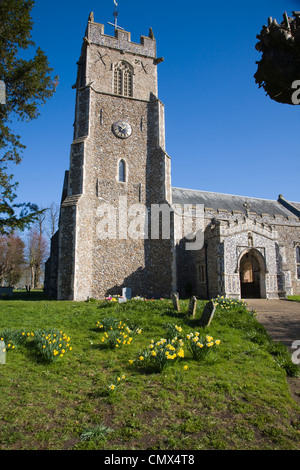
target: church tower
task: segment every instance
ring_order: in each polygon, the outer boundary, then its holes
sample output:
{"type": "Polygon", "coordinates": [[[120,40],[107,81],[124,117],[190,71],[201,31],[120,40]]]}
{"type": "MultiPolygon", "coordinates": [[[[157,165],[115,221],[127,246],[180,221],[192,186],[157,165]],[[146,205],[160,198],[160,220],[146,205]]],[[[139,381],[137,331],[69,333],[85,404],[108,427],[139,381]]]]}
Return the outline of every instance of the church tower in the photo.
{"type": "Polygon", "coordinates": [[[85,300],[89,297],[102,298],[108,295],[121,294],[123,287],[131,287],[133,295],[152,297],[169,296],[174,288],[174,241],[172,237],[172,220],[169,237],[151,237],[149,226],[152,204],[170,207],[172,203],[170,158],[165,149],[164,107],[158,98],[157,67],[162,60],[156,57],[156,43],[151,28],[148,37],[142,35],[139,44],[132,42],[130,33],[115,26],[115,36],[104,34],[104,25],[95,22],[91,12],[83,42],[76,82],[76,100],[74,130],[74,138],[71,146],[69,170],[66,174],[59,222],[57,261],[57,298],[63,300],[85,300]]]}

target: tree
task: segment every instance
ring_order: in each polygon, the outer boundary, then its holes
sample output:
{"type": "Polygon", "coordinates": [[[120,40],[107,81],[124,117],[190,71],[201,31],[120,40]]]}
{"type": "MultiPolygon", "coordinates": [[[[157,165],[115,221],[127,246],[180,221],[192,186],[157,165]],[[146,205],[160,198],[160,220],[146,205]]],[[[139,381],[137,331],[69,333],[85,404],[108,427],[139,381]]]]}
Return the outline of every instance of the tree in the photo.
{"type": "Polygon", "coordinates": [[[0,236],[0,285],[6,283],[10,286],[16,285],[21,278],[23,274],[24,256],[24,243],[18,235],[14,234],[10,234],[9,236],[0,236]]]}
{"type": "Polygon", "coordinates": [[[49,254],[49,249],[48,242],[42,233],[35,227],[33,227],[28,234],[26,246],[26,261],[30,268],[30,272],[31,282],[30,280],[31,288],[35,289],[39,287],[42,269],[43,265],[45,262],[49,254]]]}
{"type": "Polygon", "coordinates": [[[58,226],[59,217],[60,209],[59,205],[53,202],[47,210],[48,227],[47,234],[48,234],[50,239],[51,239],[57,230],[58,226]]]}
{"type": "Polygon", "coordinates": [[[20,139],[10,127],[13,119],[28,121],[35,119],[39,116],[39,107],[43,104],[54,94],[57,84],[57,76],[53,79],[51,75],[53,71],[49,66],[45,53],[39,48],[34,51],[32,59],[26,60],[20,57],[23,50],[35,48],[35,44],[32,40],[31,33],[33,24],[31,16],[31,11],[34,5],[34,0],[1,0],[0,5],[0,80],[4,80],[6,87],[6,103],[0,105],[0,233],[6,233],[12,229],[18,228],[22,230],[37,217],[37,206],[31,203],[15,204],[17,183],[13,181],[13,175],[8,173],[8,164],[19,164],[22,159],[22,153],[25,148],[20,139]]]}
{"type": "Polygon", "coordinates": [[[256,36],[259,41],[256,45],[256,49],[262,53],[262,57],[258,64],[257,71],[254,76],[256,83],[265,90],[272,100],[281,103],[293,105],[294,104],[299,104],[299,100],[295,101],[292,99],[295,92],[295,82],[298,87],[298,82],[300,78],[300,12],[292,12],[293,17],[288,17],[286,13],[283,14],[283,22],[278,24],[276,19],[268,18],[268,26],[264,25],[260,34],[256,36]]]}

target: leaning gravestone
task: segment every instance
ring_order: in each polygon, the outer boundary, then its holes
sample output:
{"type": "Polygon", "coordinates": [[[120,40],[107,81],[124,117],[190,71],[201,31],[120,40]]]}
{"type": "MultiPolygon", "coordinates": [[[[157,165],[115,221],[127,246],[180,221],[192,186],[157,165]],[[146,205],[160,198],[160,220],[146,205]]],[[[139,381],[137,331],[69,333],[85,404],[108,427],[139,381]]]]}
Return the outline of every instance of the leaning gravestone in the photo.
{"type": "Polygon", "coordinates": [[[187,316],[189,317],[193,317],[194,318],[196,313],[197,303],[197,299],[194,295],[190,300],[189,305],[187,316]]]}
{"type": "Polygon", "coordinates": [[[179,295],[178,293],[173,293],[172,296],[173,305],[175,310],[180,312],[179,295]]]}
{"type": "Polygon", "coordinates": [[[203,327],[209,326],[213,318],[215,312],[216,306],[216,304],[211,301],[206,304],[201,317],[200,320],[200,326],[203,327]]]}

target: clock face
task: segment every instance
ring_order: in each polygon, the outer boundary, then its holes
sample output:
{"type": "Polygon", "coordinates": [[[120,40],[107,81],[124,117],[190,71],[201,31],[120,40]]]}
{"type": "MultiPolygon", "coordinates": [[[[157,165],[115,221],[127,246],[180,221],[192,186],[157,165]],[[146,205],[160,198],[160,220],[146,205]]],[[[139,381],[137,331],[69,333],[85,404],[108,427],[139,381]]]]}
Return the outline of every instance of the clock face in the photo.
{"type": "Polygon", "coordinates": [[[131,136],[132,132],[132,129],[129,123],[123,120],[119,120],[113,124],[113,131],[116,136],[120,138],[125,139],[131,136]]]}

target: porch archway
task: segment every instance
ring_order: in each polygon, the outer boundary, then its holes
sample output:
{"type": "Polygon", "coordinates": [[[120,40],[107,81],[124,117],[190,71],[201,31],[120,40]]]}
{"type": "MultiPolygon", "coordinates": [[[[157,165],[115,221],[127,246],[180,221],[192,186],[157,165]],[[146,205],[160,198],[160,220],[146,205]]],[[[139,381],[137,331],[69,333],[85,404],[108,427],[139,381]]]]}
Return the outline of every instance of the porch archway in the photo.
{"type": "Polygon", "coordinates": [[[266,298],[266,293],[265,276],[266,274],[265,261],[263,257],[260,252],[252,248],[243,253],[240,259],[239,268],[240,281],[241,293],[241,298],[266,298]]]}

